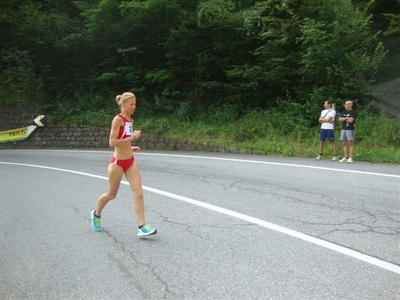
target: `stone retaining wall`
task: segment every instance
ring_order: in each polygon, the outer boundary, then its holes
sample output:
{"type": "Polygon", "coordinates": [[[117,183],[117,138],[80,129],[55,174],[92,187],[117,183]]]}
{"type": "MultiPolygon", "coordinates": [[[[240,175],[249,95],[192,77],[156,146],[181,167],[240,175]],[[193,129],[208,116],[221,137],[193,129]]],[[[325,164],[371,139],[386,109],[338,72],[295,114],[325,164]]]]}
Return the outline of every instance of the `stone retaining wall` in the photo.
{"type": "MultiPolygon", "coordinates": [[[[110,129],[106,128],[81,125],[53,125],[46,123],[46,118],[43,118],[44,127],[39,127],[24,141],[5,143],[0,144],[0,149],[43,149],[47,148],[58,149],[87,148],[105,149],[109,148],[108,141],[110,129]]],[[[134,142],[144,150],[169,150],[192,151],[232,153],[246,153],[246,151],[232,147],[219,146],[208,143],[198,143],[188,140],[182,140],[175,138],[166,138],[157,136],[149,135],[143,133],[141,138],[134,142]]],[[[17,106],[0,107],[0,131],[2,131],[19,128],[35,124],[33,120],[39,115],[44,113],[38,108],[31,108],[29,112],[24,111],[17,106]]]]}

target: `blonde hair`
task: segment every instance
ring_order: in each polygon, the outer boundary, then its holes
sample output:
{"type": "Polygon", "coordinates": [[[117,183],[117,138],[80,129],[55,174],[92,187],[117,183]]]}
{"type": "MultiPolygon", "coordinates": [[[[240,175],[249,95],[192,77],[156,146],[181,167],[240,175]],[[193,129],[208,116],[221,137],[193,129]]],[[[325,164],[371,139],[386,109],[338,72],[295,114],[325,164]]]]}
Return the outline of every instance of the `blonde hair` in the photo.
{"type": "Polygon", "coordinates": [[[129,92],[125,92],[121,95],[117,95],[115,101],[116,99],[116,101],[119,106],[124,102],[129,99],[133,98],[137,98],[136,97],[133,93],[129,92]]]}

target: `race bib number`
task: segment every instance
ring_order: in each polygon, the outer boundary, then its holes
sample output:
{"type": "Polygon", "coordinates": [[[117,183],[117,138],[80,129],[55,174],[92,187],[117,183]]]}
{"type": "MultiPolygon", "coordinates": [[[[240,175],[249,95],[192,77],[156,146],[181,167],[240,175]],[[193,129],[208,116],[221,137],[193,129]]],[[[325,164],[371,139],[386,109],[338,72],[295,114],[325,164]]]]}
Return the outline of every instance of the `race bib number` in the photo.
{"type": "Polygon", "coordinates": [[[133,124],[130,122],[126,122],[124,126],[124,129],[125,135],[131,136],[133,133],[133,124]]]}

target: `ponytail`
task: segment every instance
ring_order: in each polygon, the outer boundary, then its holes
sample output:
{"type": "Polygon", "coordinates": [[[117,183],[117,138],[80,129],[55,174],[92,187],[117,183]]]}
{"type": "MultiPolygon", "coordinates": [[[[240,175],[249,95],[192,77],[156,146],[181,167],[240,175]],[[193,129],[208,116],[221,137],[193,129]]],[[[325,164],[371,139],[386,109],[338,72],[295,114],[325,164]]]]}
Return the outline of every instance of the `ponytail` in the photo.
{"type": "Polygon", "coordinates": [[[125,92],[121,95],[117,95],[115,100],[116,100],[117,103],[120,107],[122,103],[131,98],[136,98],[136,97],[133,93],[129,92],[125,92]]]}

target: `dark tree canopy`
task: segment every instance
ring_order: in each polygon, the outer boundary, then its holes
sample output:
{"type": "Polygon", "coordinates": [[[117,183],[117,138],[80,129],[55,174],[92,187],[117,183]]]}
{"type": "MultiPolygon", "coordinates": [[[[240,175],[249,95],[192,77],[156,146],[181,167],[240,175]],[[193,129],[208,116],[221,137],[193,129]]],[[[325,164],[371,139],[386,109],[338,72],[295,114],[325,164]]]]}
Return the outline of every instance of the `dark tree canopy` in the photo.
{"type": "Polygon", "coordinates": [[[377,69],[389,50],[400,49],[392,44],[385,45],[384,37],[390,35],[392,41],[399,41],[400,31],[399,26],[400,4],[398,0],[363,1],[337,0],[270,0],[264,1],[242,0],[134,0],[130,1],[102,0],[77,1],[69,0],[4,0],[0,2],[1,44],[0,98],[2,102],[18,102],[22,103],[41,102],[47,105],[74,105],[79,102],[81,107],[104,109],[110,104],[104,100],[128,89],[139,94],[143,104],[154,113],[165,113],[177,107],[185,107],[193,116],[201,108],[232,105],[241,110],[248,108],[266,108],[276,106],[279,101],[294,101],[300,103],[320,103],[323,99],[343,100],[349,98],[367,101],[371,87],[376,80],[377,69]]]}

